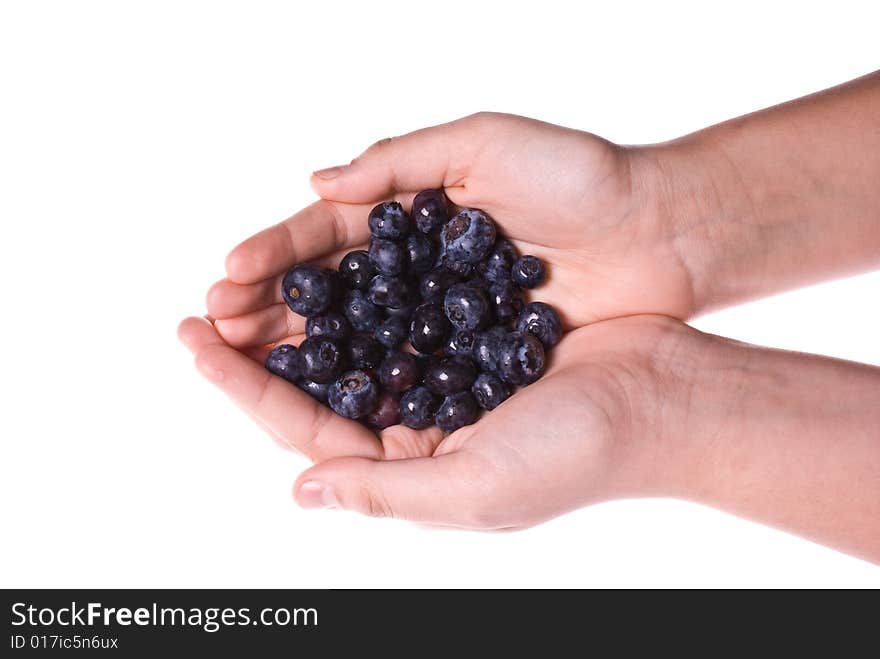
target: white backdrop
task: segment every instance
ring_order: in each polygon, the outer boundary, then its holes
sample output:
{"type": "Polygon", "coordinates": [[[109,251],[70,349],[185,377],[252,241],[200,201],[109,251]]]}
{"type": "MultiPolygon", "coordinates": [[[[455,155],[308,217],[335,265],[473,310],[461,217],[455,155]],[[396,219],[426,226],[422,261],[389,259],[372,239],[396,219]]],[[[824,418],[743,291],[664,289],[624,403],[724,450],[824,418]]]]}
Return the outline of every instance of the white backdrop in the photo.
{"type": "MultiPolygon", "coordinates": [[[[877,68],[877,2],[839,2],[812,9],[801,3],[734,3],[722,10],[717,3],[543,2],[337,3],[55,2],[4,3],[0,11],[0,216],[2,223],[2,415],[0,586],[187,587],[550,586],[880,586],[879,568],[791,536],[691,504],[660,500],[611,503],[580,511],[526,532],[504,534],[428,531],[401,522],[361,518],[349,513],[300,511],[289,491],[305,460],[279,449],[196,373],[174,333],[180,317],[204,311],[204,291],[222,275],[223,257],[237,241],[312,201],[307,175],[315,168],[346,162],[374,140],[481,110],[502,110],[578,127],[627,143],[662,140],[855,77],[877,68]]],[[[880,364],[879,273],[806,289],[702,318],[697,327],[745,340],[880,364]]]]}

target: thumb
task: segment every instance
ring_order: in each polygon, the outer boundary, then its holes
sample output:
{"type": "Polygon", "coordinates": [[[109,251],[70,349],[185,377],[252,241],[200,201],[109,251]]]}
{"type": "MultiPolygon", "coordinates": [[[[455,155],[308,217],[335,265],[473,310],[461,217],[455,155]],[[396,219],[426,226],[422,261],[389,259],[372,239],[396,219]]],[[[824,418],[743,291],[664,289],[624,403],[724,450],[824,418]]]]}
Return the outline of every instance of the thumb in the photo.
{"type": "Polygon", "coordinates": [[[378,517],[387,517],[438,524],[469,527],[486,527],[483,502],[489,499],[481,494],[485,487],[485,479],[478,480],[468,475],[475,473],[466,462],[466,453],[451,453],[434,457],[382,461],[351,457],[331,459],[312,467],[301,474],[294,486],[294,496],[298,504],[305,508],[340,508],[378,517]]]}
{"type": "Polygon", "coordinates": [[[417,192],[429,188],[454,188],[463,186],[474,156],[485,141],[489,132],[498,121],[498,115],[482,113],[448,123],[423,129],[404,135],[378,141],[348,165],[333,167],[317,171],[311,176],[311,184],[316,193],[323,198],[346,203],[367,203],[389,198],[397,193],[417,192]]]}

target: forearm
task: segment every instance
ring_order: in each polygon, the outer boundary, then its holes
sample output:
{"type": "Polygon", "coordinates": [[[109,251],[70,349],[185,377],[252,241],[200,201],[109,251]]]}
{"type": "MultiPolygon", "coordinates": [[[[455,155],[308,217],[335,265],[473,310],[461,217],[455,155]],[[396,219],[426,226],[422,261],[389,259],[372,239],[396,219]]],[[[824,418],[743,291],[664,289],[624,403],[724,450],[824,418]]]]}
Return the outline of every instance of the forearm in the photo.
{"type": "Polygon", "coordinates": [[[637,161],[647,166],[656,185],[659,214],[667,220],[677,253],[691,274],[696,313],[829,278],[848,275],[880,266],[880,71],[824,92],[720,124],[672,142],[640,150],[637,161]]]}
{"type": "Polygon", "coordinates": [[[671,443],[679,448],[679,471],[675,480],[679,489],[675,494],[804,536],[880,563],[880,368],[828,358],[754,347],[707,335],[696,335],[698,357],[678,359],[675,368],[681,394],[675,403],[681,412],[680,423],[671,424],[671,443]]]}

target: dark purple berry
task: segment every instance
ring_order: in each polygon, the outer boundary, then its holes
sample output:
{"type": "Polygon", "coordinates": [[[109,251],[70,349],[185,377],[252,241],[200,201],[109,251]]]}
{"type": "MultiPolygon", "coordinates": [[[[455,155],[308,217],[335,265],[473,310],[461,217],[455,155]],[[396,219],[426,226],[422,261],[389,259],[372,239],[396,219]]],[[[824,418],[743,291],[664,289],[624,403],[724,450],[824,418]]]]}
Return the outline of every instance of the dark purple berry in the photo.
{"type": "Polygon", "coordinates": [[[387,318],[381,323],[377,327],[374,333],[375,338],[387,349],[392,349],[396,348],[407,338],[409,330],[409,323],[406,318],[392,316],[387,318]]]}
{"type": "Polygon", "coordinates": [[[433,394],[425,386],[416,386],[403,394],[400,400],[400,422],[410,428],[417,429],[423,429],[433,425],[436,413],[443,399],[433,394]]]}
{"type": "Polygon", "coordinates": [[[482,211],[475,209],[464,209],[449,221],[442,229],[440,234],[443,253],[449,261],[475,264],[484,259],[489,253],[494,245],[496,237],[496,231],[493,221],[482,211]]]}
{"type": "Polygon", "coordinates": [[[354,330],[360,332],[373,332],[375,328],[381,320],[379,308],[371,302],[362,291],[355,289],[347,293],[343,300],[343,312],[345,316],[354,330]]]}
{"type": "Polygon", "coordinates": [[[328,404],[328,395],[331,384],[329,383],[318,383],[311,380],[302,379],[296,382],[296,384],[299,388],[323,404],[328,404]]]}
{"type": "Polygon", "coordinates": [[[496,318],[499,323],[503,323],[516,319],[524,307],[524,302],[522,291],[508,279],[502,279],[492,284],[489,288],[489,296],[493,306],[496,318]]]}
{"type": "Polygon", "coordinates": [[[467,279],[472,276],[475,270],[475,265],[464,261],[453,261],[445,257],[441,257],[438,261],[436,265],[445,268],[457,276],[459,280],[467,279]]]}
{"type": "Polygon", "coordinates": [[[423,304],[415,309],[411,319],[409,336],[410,342],[414,349],[422,353],[433,353],[440,349],[444,344],[451,331],[451,327],[442,308],[436,304],[423,304]]]}
{"type": "Polygon", "coordinates": [[[334,292],[333,279],[327,270],[319,267],[307,265],[299,265],[290,269],[285,275],[282,282],[282,296],[285,302],[292,311],[303,316],[313,316],[321,313],[329,307],[334,298],[334,292]]]}
{"type": "Polygon", "coordinates": [[[472,424],[477,420],[479,412],[478,405],[471,391],[464,391],[449,395],[442,402],[435,416],[435,424],[445,433],[450,433],[464,426],[472,424]]]}
{"type": "Polygon", "coordinates": [[[354,370],[343,373],[331,386],[328,393],[328,402],[333,411],[342,416],[352,419],[358,419],[371,413],[377,405],[379,394],[379,388],[373,378],[361,370],[354,370]]]}
{"type": "Polygon", "coordinates": [[[540,341],[532,335],[520,332],[510,332],[501,342],[498,354],[498,376],[507,383],[513,385],[527,385],[541,377],[545,368],[545,351],[540,341]]]}
{"type": "Polygon", "coordinates": [[[473,348],[476,336],[475,332],[468,330],[459,330],[453,332],[443,348],[444,352],[447,356],[461,356],[471,359],[473,354],[473,348]]]}
{"type": "MultiPolygon", "coordinates": [[[[418,305],[414,303],[409,303],[406,305],[398,308],[392,307],[386,307],[385,310],[386,317],[401,317],[408,321],[409,321],[414,311],[418,305]]],[[[415,296],[411,296],[412,300],[415,296]]]]}
{"type": "Polygon", "coordinates": [[[406,240],[405,247],[406,245],[408,268],[409,272],[416,274],[423,274],[431,270],[435,261],[435,248],[430,239],[423,234],[419,233],[413,233],[406,240]]]}
{"type": "Polygon", "coordinates": [[[518,259],[514,264],[511,271],[511,277],[516,284],[523,288],[534,288],[541,284],[545,276],[545,268],[543,262],[535,256],[527,255],[518,259]]]}
{"type": "Polygon", "coordinates": [[[371,210],[368,219],[368,224],[372,235],[378,238],[398,240],[409,234],[410,230],[410,218],[399,202],[392,201],[380,203],[371,210]]]}
{"type": "Polygon", "coordinates": [[[438,361],[425,372],[424,381],[426,387],[434,393],[444,396],[469,389],[476,378],[476,369],[470,359],[459,357],[448,357],[438,361]]]}
{"type": "Polygon", "coordinates": [[[377,275],[371,281],[369,285],[367,294],[370,301],[377,306],[397,308],[403,307],[408,304],[410,297],[410,285],[406,278],[402,277],[395,277],[383,275],[377,275]]]}
{"type": "Polygon", "coordinates": [[[476,334],[472,352],[472,356],[478,368],[483,371],[490,372],[496,372],[498,365],[498,358],[501,342],[508,332],[503,326],[494,326],[488,330],[476,334]]]}
{"type": "Polygon", "coordinates": [[[485,372],[478,375],[472,386],[471,390],[479,406],[486,410],[491,410],[499,405],[510,396],[510,391],[507,385],[499,378],[495,374],[485,372]]]}
{"type": "Polygon", "coordinates": [[[349,348],[348,353],[351,366],[355,369],[377,369],[381,363],[385,356],[386,351],[383,345],[372,336],[364,334],[353,336],[349,344],[349,348]]]}
{"type": "Polygon", "coordinates": [[[444,191],[431,189],[422,191],[415,196],[412,207],[412,217],[418,230],[425,234],[431,234],[437,232],[448,220],[448,215],[446,199],[444,191]]]}
{"type": "Polygon", "coordinates": [[[356,250],[345,255],[340,263],[339,268],[340,277],[347,288],[365,289],[375,274],[375,270],[366,250],[356,250]]]}
{"type": "Polygon", "coordinates": [[[445,268],[436,268],[423,276],[420,283],[419,290],[423,300],[426,302],[442,302],[447,289],[459,281],[459,277],[453,272],[445,268]]]}
{"type": "Polygon", "coordinates": [[[408,256],[405,247],[401,244],[391,240],[373,237],[370,242],[369,251],[369,257],[374,268],[379,273],[390,276],[395,276],[400,274],[404,271],[408,256]]]}
{"type": "Polygon", "coordinates": [[[309,317],[306,324],[306,333],[307,337],[320,336],[338,341],[342,341],[348,338],[351,333],[351,327],[348,321],[344,315],[336,311],[330,310],[316,316],[309,317]]]}
{"type": "Polygon", "coordinates": [[[420,380],[421,372],[417,361],[414,355],[398,351],[393,351],[388,353],[378,369],[379,380],[384,388],[393,392],[403,392],[417,384],[420,380]]]}
{"type": "Polygon", "coordinates": [[[376,406],[373,411],[363,419],[370,426],[376,429],[381,430],[391,426],[400,423],[400,396],[391,392],[385,391],[380,394],[376,406]]]}
{"type": "Polygon", "coordinates": [[[297,364],[300,371],[301,377],[320,383],[327,383],[336,378],[342,370],[346,363],[346,356],[343,352],[338,342],[319,336],[306,339],[301,343],[297,352],[297,364]]]}
{"type": "Polygon", "coordinates": [[[482,290],[462,284],[456,284],[447,290],[444,300],[444,308],[447,318],[457,329],[480,330],[487,326],[491,322],[492,311],[488,300],[482,290]]]}
{"type": "Polygon", "coordinates": [[[492,283],[511,279],[511,269],[517,258],[517,253],[512,243],[505,239],[499,239],[485,261],[480,269],[486,280],[492,283]]]}
{"type": "Polygon", "coordinates": [[[270,372],[283,378],[291,382],[295,382],[300,376],[297,358],[297,348],[288,344],[283,344],[277,346],[270,352],[265,361],[265,366],[270,372]]]}
{"type": "Polygon", "coordinates": [[[540,302],[532,302],[526,306],[516,320],[516,330],[533,335],[539,339],[546,349],[559,343],[563,333],[562,323],[557,313],[550,305],[540,302]]]}

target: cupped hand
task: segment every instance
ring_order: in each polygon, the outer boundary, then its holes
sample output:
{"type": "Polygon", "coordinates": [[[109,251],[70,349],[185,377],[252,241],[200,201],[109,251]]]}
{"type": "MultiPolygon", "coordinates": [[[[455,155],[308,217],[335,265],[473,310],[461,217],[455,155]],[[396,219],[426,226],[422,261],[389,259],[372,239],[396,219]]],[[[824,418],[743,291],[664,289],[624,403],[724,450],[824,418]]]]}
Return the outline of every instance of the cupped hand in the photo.
{"type": "Polygon", "coordinates": [[[585,505],[611,499],[638,496],[678,495],[683,475],[676,433],[679,419],[674,410],[683,409],[684,391],[670,375],[670,362],[697,333],[678,321],[658,316],[637,316],[602,322],[570,332],[553,352],[550,368],[543,378],[524,388],[474,424],[450,433],[432,450],[404,459],[390,460],[379,457],[339,457],[319,463],[301,474],[294,487],[295,498],[305,507],[346,509],[370,515],[439,525],[488,530],[524,528],[585,505]]]}
{"type": "Polygon", "coordinates": [[[546,283],[535,292],[537,298],[555,305],[568,329],[605,319],[640,313],[657,313],[684,319],[694,311],[693,284],[665,203],[661,169],[643,150],[619,147],[590,134],[516,116],[484,113],[378,142],[348,165],[315,172],[311,184],[323,199],[237,246],[227,257],[227,276],[208,291],[208,313],[217,320],[216,329],[230,345],[241,347],[273,343],[302,331],[304,321],[284,307],[280,294],[280,278],[293,264],[313,261],[335,268],[346,251],[365,246],[368,239],[367,214],[376,202],[393,198],[407,205],[421,189],[443,187],[454,206],[484,208],[523,253],[539,255],[549,267],[546,283]]]}
{"type": "Polygon", "coordinates": [[[225,344],[207,320],[192,318],[181,324],[181,338],[196,353],[198,368],[248,412],[281,443],[299,450],[318,463],[301,475],[294,489],[297,500],[305,507],[339,507],[373,515],[468,528],[491,529],[527,527],[573,509],[605,499],[660,493],[669,482],[668,472],[676,470],[673,450],[669,450],[663,408],[676,397],[673,384],[664,378],[664,365],[691,330],[679,322],[660,316],[640,316],[598,323],[569,332],[552,353],[548,371],[539,381],[522,389],[476,423],[443,437],[436,427],[422,432],[397,425],[375,434],[359,423],[337,416],[294,386],[264,370],[260,364],[225,344]]]}

